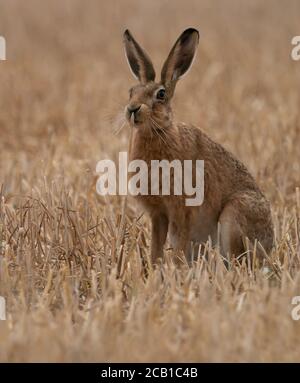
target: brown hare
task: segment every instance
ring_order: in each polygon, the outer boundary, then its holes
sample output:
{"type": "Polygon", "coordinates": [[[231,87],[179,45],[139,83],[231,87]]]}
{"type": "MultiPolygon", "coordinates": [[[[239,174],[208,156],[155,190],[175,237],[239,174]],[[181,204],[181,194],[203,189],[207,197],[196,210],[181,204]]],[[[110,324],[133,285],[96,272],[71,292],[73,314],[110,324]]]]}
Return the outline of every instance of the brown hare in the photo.
{"type": "Polygon", "coordinates": [[[146,211],[150,214],[152,226],[151,256],[154,263],[163,256],[163,248],[168,235],[171,247],[187,255],[191,254],[191,244],[201,244],[210,239],[213,245],[219,245],[221,254],[225,257],[237,256],[246,251],[246,243],[253,245],[257,240],[267,253],[271,250],[273,243],[273,228],[269,203],[244,165],[219,144],[215,142],[198,128],[191,125],[173,122],[171,103],[177,81],[188,71],[194,59],[199,40],[199,34],[197,30],[190,28],[183,32],[177,40],[163,66],[160,81],[155,83],[155,72],[150,58],[135,40],[127,29],[124,34],[124,41],[126,56],[130,67],[139,84],[130,89],[130,98],[126,109],[126,117],[133,129],[132,147],[129,160],[140,159],[150,165],[151,160],[204,160],[204,202],[199,206],[186,206],[183,196],[171,195],[141,195],[137,197],[146,211]]]}

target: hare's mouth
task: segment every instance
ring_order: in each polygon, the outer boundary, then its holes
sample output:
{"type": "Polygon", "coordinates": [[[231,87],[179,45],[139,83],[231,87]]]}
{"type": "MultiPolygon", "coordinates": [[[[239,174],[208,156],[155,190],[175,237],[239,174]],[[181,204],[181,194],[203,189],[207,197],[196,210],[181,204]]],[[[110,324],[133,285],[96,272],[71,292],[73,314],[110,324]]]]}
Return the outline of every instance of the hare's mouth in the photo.
{"type": "Polygon", "coordinates": [[[139,125],[143,123],[144,121],[144,119],[140,112],[138,110],[133,112],[133,111],[127,109],[126,114],[126,118],[129,123],[133,126],[139,125]]]}
{"type": "Polygon", "coordinates": [[[142,119],[138,116],[134,114],[132,114],[129,118],[128,120],[129,122],[132,126],[136,126],[141,124],[143,123],[142,119]]]}

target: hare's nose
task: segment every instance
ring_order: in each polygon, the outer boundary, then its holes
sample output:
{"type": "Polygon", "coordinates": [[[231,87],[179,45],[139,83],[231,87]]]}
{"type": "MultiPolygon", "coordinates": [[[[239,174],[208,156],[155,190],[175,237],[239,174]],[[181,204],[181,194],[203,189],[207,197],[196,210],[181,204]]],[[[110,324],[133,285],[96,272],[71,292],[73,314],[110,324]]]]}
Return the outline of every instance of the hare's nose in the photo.
{"type": "Polygon", "coordinates": [[[128,106],[127,109],[131,117],[132,114],[135,114],[140,110],[141,106],[141,105],[136,105],[132,106],[128,106]]]}

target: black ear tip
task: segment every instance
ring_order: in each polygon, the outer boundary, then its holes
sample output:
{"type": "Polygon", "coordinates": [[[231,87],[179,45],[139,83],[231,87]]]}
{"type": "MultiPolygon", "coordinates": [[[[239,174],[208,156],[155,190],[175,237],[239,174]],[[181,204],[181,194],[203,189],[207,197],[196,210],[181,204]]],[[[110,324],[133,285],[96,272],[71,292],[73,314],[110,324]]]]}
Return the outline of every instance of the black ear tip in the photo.
{"type": "Polygon", "coordinates": [[[192,27],[188,28],[183,32],[189,34],[195,33],[199,35],[199,31],[196,29],[192,27]]]}
{"type": "Polygon", "coordinates": [[[123,37],[124,35],[124,38],[128,39],[126,40],[131,40],[131,34],[129,30],[130,29],[126,29],[124,32],[123,37]]]}
{"type": "Polygon", "coordinates": [[[187,29],[182,33],[182,37],[187,38],[191,36],[192,35],[196,35],[199,41],[200,35],[200,34],[198,30],[194,28],[191,27],[187,29]]]}

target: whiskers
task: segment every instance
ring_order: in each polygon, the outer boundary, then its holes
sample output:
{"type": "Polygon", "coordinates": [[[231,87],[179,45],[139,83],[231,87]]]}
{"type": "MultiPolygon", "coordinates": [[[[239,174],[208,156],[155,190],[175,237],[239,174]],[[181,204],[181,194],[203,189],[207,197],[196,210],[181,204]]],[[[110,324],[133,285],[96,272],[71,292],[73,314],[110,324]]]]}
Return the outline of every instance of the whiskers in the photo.
{"type": "Polygon", "coordinates": [[[125,118],[124,120],[120,125],[120,126],[113,130],[113,134],[116,135],[118,135],[122,130],[126,124],[127,122],[125,118]]]}
{"type": "Polygon", "coordinates": [[[162,128],[160,124],[151,117],[149,117],[150,122],[152,126],[151,132],[152,132],[167,146],[165,147],[171,148],[169,141],[168,143],[168,138],[166,133],[164,129],[162,128]]]}
{"type": "MultiPolygon", "coordinates": [[[[167,135],[165,129],[161,126],[159,121],[155,120],[153,117],[149,116],[149,119],[148,119],[151,137],[151,145],[152,143],[153,137],[156,136],[159,140],[161,142],[168,148],[171,148],[171,146],[167,135]]],[[[120,134],[120,133],[123,129],[129,123],[126,118],[124,112],[122,111],[115,115],[111,122],[113,126],[113,134],[116,136],[120,134]]],[[[144,127],[140,126],[137,128],[141,130],[142,133],[143,129],[147,126],[146,120],[144,123],[144,127]]]]}
{"type": "Polygon", "coordinates": [[[127,121],[124,115],[124,112],[119,112],[112,122],[113,126],[113,133],[114,135],[118,135],[122,130],[125,126],[127,122],[127,121]]]}

